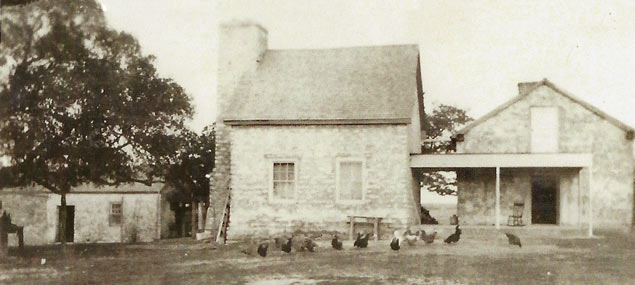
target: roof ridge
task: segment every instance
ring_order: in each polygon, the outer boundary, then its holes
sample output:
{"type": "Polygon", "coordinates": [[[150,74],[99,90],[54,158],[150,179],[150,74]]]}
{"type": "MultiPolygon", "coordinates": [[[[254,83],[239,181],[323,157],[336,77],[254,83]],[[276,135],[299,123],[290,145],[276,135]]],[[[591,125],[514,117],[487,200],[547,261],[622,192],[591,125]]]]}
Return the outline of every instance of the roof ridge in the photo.
{"type": "Polygon", "coordinates": [[[337,50],[358,49],[362,49],[366,48],[370,49],[375,48],[379,49],[380,48],[408,47],[415,47],[419,48],[419,44],[415,43],[410,44],[398,44],[376,45],[368,45],[350,46],[334,47],[312,48],[268,48],[267,51],[316,51],[337,50]]]}
{"type": "Polygon", "coordinates": [[[612,123],[625,131],[630,132],[635,131],[635,128],[634,128],[610,115],[604,111],[578,97],[573,95],[565,90],[557,86],[546,78],[543,78],[543,85],[547,86],[551,88],[562,95],[577,103],[602,118],[612,123]]]}
{"type": "Polygon", "coordinates": [[[537,89],[542,86],[546,86],[552,89],[561,95],[569,99],[602,118],[606,120],[627,132],[635,132],[634,128],[624,123],[589,103],[577,97],[557,86],[546,78],[543,78],[543,80],[534,82],[522,82],[518,84],[535,84],[534,86],[519,94],[479,118],[463,128],[454,133],[451,137],[455,137],[459,134],[464,134],[476,126],[496,115],[511,105],[519,101],[537,89]]]}

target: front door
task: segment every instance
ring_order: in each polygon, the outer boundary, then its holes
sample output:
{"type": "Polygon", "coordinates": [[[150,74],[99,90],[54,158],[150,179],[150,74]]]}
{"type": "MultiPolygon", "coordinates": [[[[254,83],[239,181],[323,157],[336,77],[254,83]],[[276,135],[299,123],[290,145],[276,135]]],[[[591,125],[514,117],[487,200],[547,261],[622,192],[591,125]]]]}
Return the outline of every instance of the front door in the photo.
{"type": "MultiPolygon", "coordinates": [[[[66,236],[66,242],[74,242],[74,220],[75,206],[66,206],[66,232],[65,230],[66,236]]],[[[58,227],[57,231],[56,240],[58,243],[60,240],[60,236],[59,231],[60,233],[61,219],[61,206],[58,206],[58,227]]]]}
{"type": "Polygon", "coordinates": [[[539,175],[532,178],[532,207],[531,211],[532,217],[532,224],[557,224],[557,206],[558,178],[539,175]]]}

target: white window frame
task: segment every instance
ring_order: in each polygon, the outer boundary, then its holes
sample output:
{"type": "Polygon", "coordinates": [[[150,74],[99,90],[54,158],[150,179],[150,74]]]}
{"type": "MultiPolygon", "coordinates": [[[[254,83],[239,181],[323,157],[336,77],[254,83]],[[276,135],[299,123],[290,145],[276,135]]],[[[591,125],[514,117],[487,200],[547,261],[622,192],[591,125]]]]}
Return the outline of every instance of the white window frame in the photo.
{"type": "Polygon", "coordinates": [[[366,163],[365,159],[356,157],[341,157],[336,159],[336,191],[335,195],[336,203],[352,204],[365,203],[366,201],[367,184],[366,171],[366,163]],[[356,162],[361,163],[362,195],[362,200],[340,199],[340,165],[344,162],[356,162]]]}
{"type": "Polygon", "coordinates": [[[119,226],[122,224],[123,220],[123,202],[118,201],[116,202],[111,202],[109,203],[108,216],[108,222],[109,226],[114,227],[119,226]],[[117,205],[118,204],[119,205],[119,209],[120,213],[118,214],[119,216],[119,222],[114,224],[113,219],[114,214],[113,211],[113,205],[117,205]]]}
{"type": "Polygon", "coordinates": [[[269,162],[269,189],[268,194],[270,202],[281,203],[292,203],[296,202],[297,198],[298,171],[299,166],[297,159],[276,159],[269,162]],[[274,195],[274,164],[278,163],[293,163],[294,167],[293,193],[293,198],[289,199],[276,198],[274,195]]]}

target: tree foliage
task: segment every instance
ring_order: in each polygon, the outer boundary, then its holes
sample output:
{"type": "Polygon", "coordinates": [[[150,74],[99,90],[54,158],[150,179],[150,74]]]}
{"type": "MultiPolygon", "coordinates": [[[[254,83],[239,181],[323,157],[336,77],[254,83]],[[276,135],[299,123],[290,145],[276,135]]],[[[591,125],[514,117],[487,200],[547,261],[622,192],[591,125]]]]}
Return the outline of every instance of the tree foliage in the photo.
{"type": "Polygon", "coordinates": [[[184,130],[184,121],[192,116],[190,99],[179,85],[169,79],[159,77],[153,65],[154,57],[143,55],[139,44],[131,35],[109,29],[105,26],[99,5],[92,1],[41,1],[15,8],[3,23],[2,68],[9,70],[7,78],[0,87],[0,155],[10,157],[10,165],[0,169],[0,188],[38,184],[54,193],[61,194],[62,203],[72,187],[91,182],[100,185],[117,185],[134,182],[151,183],[163,175],[161,167],[173,163],[175,149],[184,130]]]}
{"type": "MultiPolygon", "coordinates": [[[[425,129],[428,139],[443,139],[433,142],[424,144],[424,151],[427,153],[445,153],[452,152],[453,148],[449,138],[451,134],[474,119],[468,116],[464,110],[451,106],[442,104],[431,113],[426,119],[425,129]]],[[[431,172],[422,172],[422,185],[425,185],[429,191],[437,193],[442,196],[449,195],[456,195],[456,179],[451,175],[446,172],[438,171],[431,172]]]]}
{"type": "Polygon", "coordinates": [[[213,125],[205,127],[201,134],[199,134],[189,131],[183,134],[181,143],[175,154],[175,162],[168,166],[165,175],[165,180],[168,185],[172,186],[173,191],[168,193],[168,200],[173,201],[206,201],[209,196],[210,182],[210,174],[214,168],[215,154],[215,130],[213,125]]]}

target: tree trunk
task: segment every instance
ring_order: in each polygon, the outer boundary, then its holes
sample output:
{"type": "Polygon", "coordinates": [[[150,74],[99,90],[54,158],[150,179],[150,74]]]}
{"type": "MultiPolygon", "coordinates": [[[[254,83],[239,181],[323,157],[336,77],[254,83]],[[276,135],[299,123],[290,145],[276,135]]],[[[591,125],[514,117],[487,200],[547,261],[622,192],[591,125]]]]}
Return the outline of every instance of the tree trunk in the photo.
{"type": "Polygon", "coordinates": [[[198,219],[197,212],[197,202],[193,199],[192,198],[191,205],[191,237],[194,239],[196,239],[196,234],[198,231],[198,224],[197,217],[198,219]]]}
{"type": "Polygon", "coordinates": [[[61,247],[62,251],[66,251],[66,218],[67,214],[66,199],[66,194],[62,191],[60,198],[60,211],[59,232],[59,236],[61,244],[61,247]]]}

